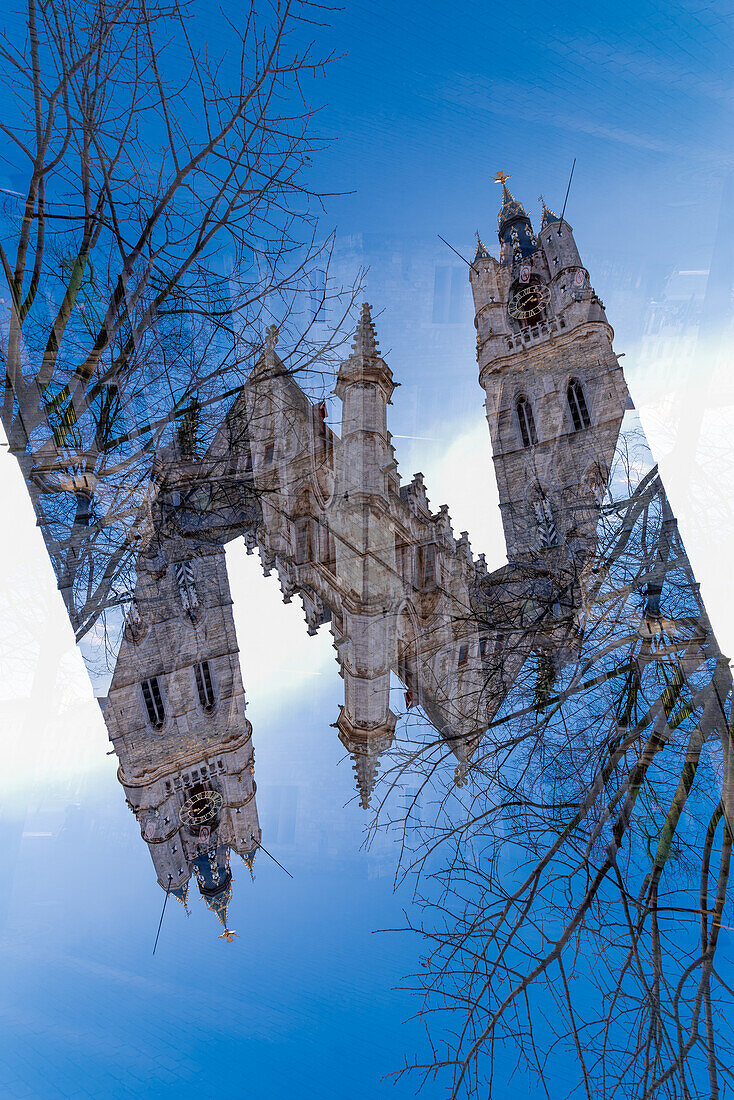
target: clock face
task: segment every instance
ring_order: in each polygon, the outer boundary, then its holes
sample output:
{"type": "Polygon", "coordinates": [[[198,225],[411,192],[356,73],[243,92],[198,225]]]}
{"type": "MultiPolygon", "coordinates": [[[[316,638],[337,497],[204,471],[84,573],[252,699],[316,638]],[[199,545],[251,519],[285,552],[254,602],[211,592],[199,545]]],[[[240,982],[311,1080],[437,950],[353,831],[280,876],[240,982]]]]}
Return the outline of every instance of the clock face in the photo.
{"type": "Polygon", "coordinates": [[[508,312],[511,317],[517,320],[533,320],[542,316],[549,297],[548,288],[542,284],[532,284],[520,288],[514,294],[508,304],[508,312]]]}
{"type": "Polygon", "coordinates": [[[210,790],[201,790],[191,795],[183,804],[180,811],[179,818],[182,824],[197,829],[212,822],[221,808],[223,802],[222,797],[218,792],[210,790]]]}

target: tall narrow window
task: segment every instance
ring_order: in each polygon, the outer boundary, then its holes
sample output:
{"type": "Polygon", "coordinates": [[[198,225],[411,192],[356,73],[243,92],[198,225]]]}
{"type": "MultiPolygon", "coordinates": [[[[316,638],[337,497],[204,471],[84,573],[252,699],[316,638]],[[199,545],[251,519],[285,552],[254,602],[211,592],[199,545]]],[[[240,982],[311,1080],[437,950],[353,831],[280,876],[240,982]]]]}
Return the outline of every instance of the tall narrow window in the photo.
{"type": "Polygon", "coordinates": [[[424,589],[430,588],[434,586],[436,582],[436,546],[432,543],[419,545],[417,549],[417,566],[418,584],[419,588],[424,589]]]}
{"type": "Polygon", "coordinates": [[[305,564],[313,561],[313,531],[311,519],[308,517],[300,517],[295,522],[295,560],[296,564],[305,564]]]}
{"type": "Polygon", "coordinates": [[[149,721],[152,726],[157,729],[161,728],[164,722],[165,713],[158,678],[152,677],[143,681],[141,687],[149,721]]]}
{"type": "Polygon", "coordinates": [[[580,382],[576,379],[572,379],[569,383],[567,391],[567,398],[575,432],[589,427],[591,422],[583,389],[580,382]]]}
{"type": "Polygon", "coordinates": [[[317,521],[316,526],[316,539],[318,551],[318,560],[328,569],[332,572],[335,572],[336,564],[335,541],[332,533],[326,522],[317,521]]]}
{"type": "Polygon", "coordinates": [[[215,702],[214,693],[209,662],[205,660],[195,665],[194,667],[196,683],[199,699],[202,708],[206,713],[210,713],[214,710],[215,702]]]}
{"type": "Polygon", "coordinates": [[[317,458],[328,463],[332,462],[333,450],[333,436],[326,422],[328,412],[326,403],[323,399],[315,406],[315,432],[317,448],[317,458]]]}
{"type": "Polygon", "coordinates": [[[523,395],[518,399],[516,408],[519,425],[523,446],[526,448],[537,443],[537,435],[532,407],[528,399],[523,395]]]}

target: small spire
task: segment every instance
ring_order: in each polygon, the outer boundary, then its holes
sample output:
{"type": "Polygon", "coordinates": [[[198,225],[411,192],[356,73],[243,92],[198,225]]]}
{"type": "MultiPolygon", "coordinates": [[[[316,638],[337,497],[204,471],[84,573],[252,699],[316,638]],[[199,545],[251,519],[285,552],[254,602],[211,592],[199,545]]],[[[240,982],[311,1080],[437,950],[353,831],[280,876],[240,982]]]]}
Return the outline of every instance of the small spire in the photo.
{"type": "Polygon", "coordinates": [[[511,177],[503,172],[498,172],[493,179],[503,187],[503,196],[502,205],[498,215],[498,236],[501,243],[510,245],[514,260],[530,255],[537,249],[537,242],[534,237],[529,217],[523,205],[515,199],[507,186],[507,180],[511,177]]]}
{"type": "Polygon", "coordinates": [[[547,227],[547,225],[560,220],[556,214],[546,205],[542,193],[538,200],[542,206],[541,231],[547,227]]]}
{"type": "Polygon", "coordinates": [[[254,873],[253,868],[255,859],[257,852],[257,847],[254,847],[251,852],[241,853],[241,857],[248,869],[252,878],[254,879],[254,873]]]}
{"type": "Polygon", "coordinates": [[[475,261],[481,259],[489,259],[490,255],[482,241],[478,230],[476,231],[477,247],[475,257],[474,256],[475,261]]]}
{"type": "MultiPolygon", "coordinates": [[[[213,896],[203,895],[207,907],[216,914],[224,929],[228,942],[232,942],[229,937],[237,933],[230,933],[227,924],[227,914],[228,906],[232,896],[231,880],[221,892],[213,896]]],[[[219,938],[225,938],[224,935],[219,938]]]]}
{"type": "Polygon", "coordinates": [[[352,753],[353,768],[355,772],[361,807],[369,810],[370,799],[373,791],[379,768],[379,760],[377,752],[367,750],[365,751],[356,751],[352,753]]]}
{"type": "Polygon", "coordinates": [[[187,880],[181,887],[170,890],[171,895],[175,897],[188,911],[187,902],[188,888],[189,884],[187,880]]]}
{"type": "Polygon", "coordinates": [[[503,204],[514,201],[506,182],[511,176],[499,170],[494,177],[494,181],[502,185],[503,191],[503,204]]]}
{"type": "Polygon", "coordinates": [[[378,343],[371,315],[371,306],[365,302],[362,306],[361,317],[355,335],[352,351],[354,355],[361,355],[369,358],[378,354],[378,343]]]}
{"type": "Polygon", "coordinates": [[[501,185],[503,190],[502,205],[498,217],[498,225],[501,231],[503,224],[509,220],[518,217],[529,218],[523,206],[514,197],[507,186],[507,181],[511,176],[503,172],[497,172],[493,180],[501,185]]]}

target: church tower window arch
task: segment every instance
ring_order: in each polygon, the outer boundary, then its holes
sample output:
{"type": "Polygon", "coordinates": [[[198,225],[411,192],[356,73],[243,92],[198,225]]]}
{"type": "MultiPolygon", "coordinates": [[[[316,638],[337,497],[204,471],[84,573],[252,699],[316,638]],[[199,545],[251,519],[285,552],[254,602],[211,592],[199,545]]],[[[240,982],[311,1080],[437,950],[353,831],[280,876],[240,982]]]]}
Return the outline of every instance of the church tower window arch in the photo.
{"type": "Polygon", "coordinates": [[[570,378],[567,388],[567,401],[574,431],[579,431],[590,427],[591,421],[585,394],[582,384],[578,378],[570,378]]]}
{"type": "Polygon", "coordinates": [[[154,676],[142,681],[141,688],[148,719],[151,726],[156,729],[161,729],[165,720],[165,710],[158,676],[154,676]]]}
{"type": "Polygon", "coordinates": [[[202,660],[194,666],[195,681],[199,700],[202,710],[207,714],[213,713],[216,705],[216,699],[210,665],[208,660],[202,660]]]}
{"type": "Polygon", "coordinates": [[[538,439],[533,410],[532,405],[529,399],[525,394],[521,394],[517,399],[515,405],[517,419],[523,447],[527,448],[538,443],[538,439]]]}

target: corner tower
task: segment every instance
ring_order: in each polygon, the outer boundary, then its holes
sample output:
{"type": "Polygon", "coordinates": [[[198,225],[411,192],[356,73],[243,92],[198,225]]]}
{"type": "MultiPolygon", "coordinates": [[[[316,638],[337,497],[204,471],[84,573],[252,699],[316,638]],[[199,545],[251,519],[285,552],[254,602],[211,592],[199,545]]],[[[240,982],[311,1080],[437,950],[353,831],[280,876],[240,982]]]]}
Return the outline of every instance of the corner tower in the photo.
{"type": "Polygon", "coordinates": [[[502,188],[502,203],[498,217],[499,259],[495,259],[479,240],[470,275],[475,307],[479,377],[485,396],[508,557],[510,561],[560,545],[574,556],[594,536],[595,505],[604,486],[629,398],[625,380],[612,346],[613,332],[576,247],[571,226],[544,205],[537,236],[525,209],[509,191],[507,175],[499,172],[495,178],[502,188]]]}

